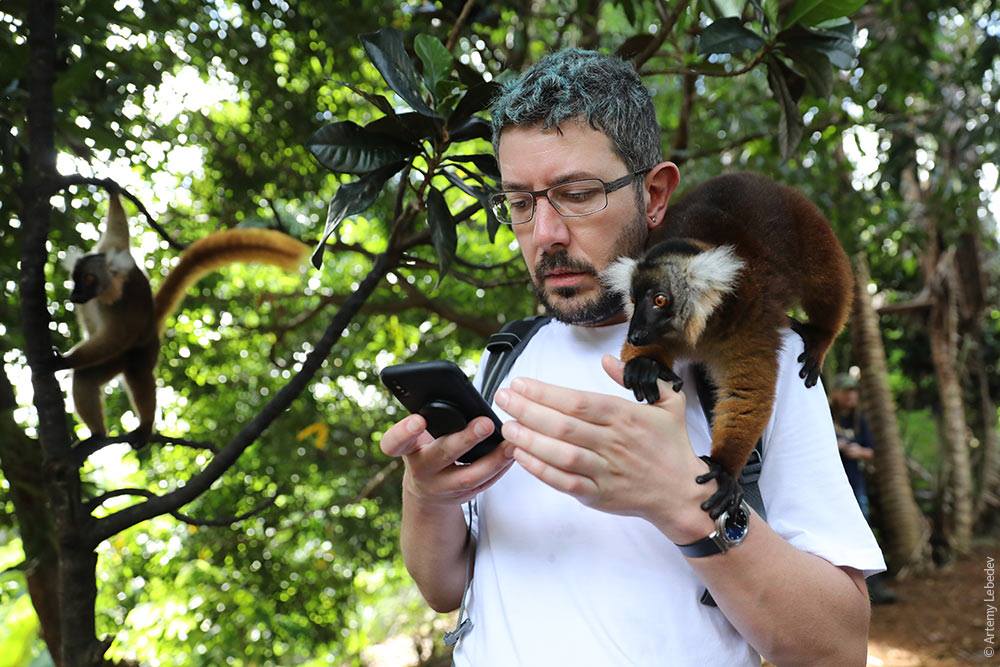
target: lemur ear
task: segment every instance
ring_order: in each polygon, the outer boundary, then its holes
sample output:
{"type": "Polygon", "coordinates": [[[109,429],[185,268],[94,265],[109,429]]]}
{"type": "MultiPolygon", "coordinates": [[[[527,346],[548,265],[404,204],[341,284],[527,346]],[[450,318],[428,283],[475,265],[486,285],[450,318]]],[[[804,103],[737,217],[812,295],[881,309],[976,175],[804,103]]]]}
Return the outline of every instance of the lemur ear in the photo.
{"type": "Polygon", "coordinates": [[[627,298],[631,293],[631,284],[633,275],[638,261],[629,257],[622,257],[611,264],[601,273],[600,280],[612,291],[623,295],[627,298]]]}
{"type": "Polygon", "coordinates": [[[115,275],[124,274],[130,271],[136,266],[135,262],[128,250],[112,250],[106,253],[106,262],[109,272],[115,275]]]}
{"type": "Polygon", "coordinates": [[[703,298],[712,298],[713,296],[719,300],[734,289],[740,273],[746,264],[735,252],[735,248],[730,244],[709,249],[692,256],[687,266],[687,276],[689,287],[695,295],[699,295],[703,298]]]}
{"type": "Polygon", "coordinates": [[[68,271],[72,273],[76,264],[84,254],[80,249],[74,246],[70,246],[66,251],[62,260],[63,267],[68,271]]]}

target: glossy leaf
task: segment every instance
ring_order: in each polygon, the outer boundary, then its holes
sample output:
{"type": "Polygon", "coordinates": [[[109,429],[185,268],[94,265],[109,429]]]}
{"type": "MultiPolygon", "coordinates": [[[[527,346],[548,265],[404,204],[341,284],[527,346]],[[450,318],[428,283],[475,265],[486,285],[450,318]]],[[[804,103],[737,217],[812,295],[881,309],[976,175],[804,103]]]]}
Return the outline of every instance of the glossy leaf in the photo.
{"type": "Polygon", "coordinates": [[[418,145],[421,141],[435,137],[439,131],[439,120],[414,112],[405,112],[394,116],[385,116],[366,125],[365,129],[377,133],[389,136],[408,143],[418,145]]]}
{"type": "Polygon", "coordinates": [[[486,121],[477,117],[471,117],[460,123],[457,127],[450,129],[449,133],[449,137],[452,142],[459,142],[478,138],[490,141],[492,137],[492,132],[491,125],[486,121]]]}
{"type": "Polygon", "coordinates": [[[829,60],[832,65],[841,69],[848,69],[852,67],[857,54],[853,41],[855,33],[855,27],[852,22],[843,25],[825,29],[810,29],[799,27],[791,29],[783,33],[783,40],[790,48],[809,49],[821,53],[829,60]]]}
{"type": "Polygon", "coordinates": [[[406,162],[399,161],[372,172],[353,182],[341,185],[330,202],[323,234],[311,258],[312,263],[317,269],[321,267],[326,243],[335,230],[345,218],[363,212],[375,202],[387,181],[402,169],[406,162]]]}
{"type": "Polygon", "coordinates": [[[802,118],[798,107],[797,98],[793,94],[788,75],[797,76],[781,64],[776,58],[766,58],[769,85],[776,100],[779,104],[780,114],[778,140],[782,158],[786,160],[791,156],[801,140],[804,129],[802,118]]]}
{"type": "Polygon", "coordinates": [[[456,223],[441,192],[431,187],[427,197],[427,218],[431,233],[432,241],[438,255],[439,273],[439,282],[446,274],[455,256],[457,245],[456,223]]]}
{"type": "Polygon", "coordinates": [[[451,161],[463,163],[471,163],[483,174],[495,180],[500,180],[500,172],[495,157],[488,154],[478,154],[474,155],[450,155],[446,158],[451,161]]]}
{"type": "Polygon", "coordinates": [[[865,0],[797,0],[790,11],[785,21],[785,25],[790,26],[799,23],[803,25],[812,26],[834,19],[851,15],[864,5],[865,0]]]}
{"type": "Polygon", "coordinates": [[[739,17],[729,17],[713,21],[701,34],[699,39],[698,50],[701,54],[723,53],[734,54],[741,53],[748,50],[753,51],[760,49],[765,43],[763,38],[742,25],[739,17]]]}
{"type": "Polygon", "coordinates": [[[365,174],[390,164],[413,156],[417,151],[416,146],[393,137],[363,128],[349,120],[328,125],[315,132],[307,141],[308,149],[322,165],[334,172],[354,174],[365,174]]]}
{"type": "Polygon", "coordinates": [[[639,54],[656,39],[656,36],[646,33],[634,35],[625,40],[615,51],[615,55],[624,60],[629,60],[635,57],[639,54]]]}
{"type": "Polygon", "coordinates": [[[833,74],[833,68],[829,60],[822,54],[812,50],[785,49],[784,53],[788,57],[784,61],[789,67],[804,78],[812,94],[820,98],[828,98],[832,93],[834,79],[833,74]]]}
{"type": "Polygon", "coordinates": [[[360,36],[367,55],[388,85],[394,91],[416,111],[428,116],[436,115],[423,99],[421,91],[421,83],[411,60],[406,52],[402,35],[397,29],[385,28],[378,31],[360,36]]]}
{"type": "Polygon", "coordinates": [[[485,212],[487,217],[487,231],[491,242],[495,241],[496,233],[501,224],[494,214],[489,204],[490,192],[486,190],[472,185],[454,173],[443,169],[440,173],[450,182],[461,190],[461,191],[477,200],[485,212]]]}
{"type": "Polygon", "coordinates": [[[437,99],[435,92],[439,83],[445,79],[451,71],[453,59],[451,54],[437,38],[424,34],[418,34],[414,41],[414,49],[423,64],[424,80],[427,87],[437,99]]]}
{"type": "Polygon", "coordinates": [[[363,90],[347,82],[340,82],[340,85],[349,89],[356,94],[360,96],[385,114],[391,116],[395,115],[395,111],[392,105],[383,95],[371,93],[363,90]]]}
{"type": "Polygon", "coordinates": [[[483,82],[467,89],[449,119],[449,125],[465,119],[486,108],[500,92],[500,86],[495,82],[483,82]]]}

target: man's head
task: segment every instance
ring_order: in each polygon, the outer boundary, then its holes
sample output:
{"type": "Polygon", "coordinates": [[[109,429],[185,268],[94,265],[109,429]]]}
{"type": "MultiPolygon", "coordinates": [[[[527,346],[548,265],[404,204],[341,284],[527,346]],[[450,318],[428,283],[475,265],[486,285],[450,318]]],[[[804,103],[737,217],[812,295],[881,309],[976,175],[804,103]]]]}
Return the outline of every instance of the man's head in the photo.
{"type": "Polygon", "coordinates": [[[856,409],[859,403],[859,393],[858,380],[848,373],[838,373],[834,378],[831,385],[830,401],[836,411],[840,412],[850,412],[856,409]]]}
{"type": "Polygon", "coordinates": [[[633,184],[606,194],[607,208],[582,216],[565,216],[556,211],[546,197],[536,197],[532,220],[513,227],[540,300],[559,320],[581,324],[598,324],[621,313],[621,298],[603,285],[597,275],[619,256],[635,257],[641,252],[649,230],[660,223],[670,195],[679,179],[675,165],[661,162],[660,130],[650,97],[633,68],[619,59],[574,49],[558,52],[546,57],[505,88],[493,106],[493,139],[503,179],[502,190],[536,191],[578,179],[598,179],[608,183],[639,172],[633,184]]]}

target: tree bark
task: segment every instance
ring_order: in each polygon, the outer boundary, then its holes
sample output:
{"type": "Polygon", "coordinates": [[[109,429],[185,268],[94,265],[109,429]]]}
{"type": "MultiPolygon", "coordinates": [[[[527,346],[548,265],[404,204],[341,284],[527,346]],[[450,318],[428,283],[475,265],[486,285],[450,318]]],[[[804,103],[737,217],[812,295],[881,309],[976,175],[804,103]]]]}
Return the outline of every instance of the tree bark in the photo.
{"type": "Polygon", "coordinates": [[[931,280],[932,302],[928,330],[932,359],[936,375],[942,418],[941,438],[951,471],[946,480],[953,499],[949,543],[955,551],[966,552],[970,546],[973,522],[972,479],[968,440],[968,430],[964,411],[962,385],[957,370],[958,366],[957,355],[959,337],[958,326],[957,277],[953,252],[945,252],[941,256],[931,280]]]}
{"type": "Polygon", "coordinates": [[[883,545],[890,569],[900,576],[929,567],[929,528],[914,498],[903,446],[899,431],[895,404],[889,385],[885,352],[878,321],[868,290],[870,272],[864,253],[859,253],[855,258],[855,293],[851,329],[854,356],[862,369],[861,390],[864,411],[871,425],[875,441],[875,479],[879,494],[884,527],[883,545]]]}
{"type": "Polygon", "coordinates": [[[983,356],[981,334],[981,330],[973,342],[973,348],[970,352],[970,369],[978,388],[983,451],[981,465],[980,487],[975,502],[975,514],[977,521],[984,522],[992,518],[1000,504],[1000,440],[997,429],[997,413],[996,406],[990,395],[988,377],[983,356]]]}

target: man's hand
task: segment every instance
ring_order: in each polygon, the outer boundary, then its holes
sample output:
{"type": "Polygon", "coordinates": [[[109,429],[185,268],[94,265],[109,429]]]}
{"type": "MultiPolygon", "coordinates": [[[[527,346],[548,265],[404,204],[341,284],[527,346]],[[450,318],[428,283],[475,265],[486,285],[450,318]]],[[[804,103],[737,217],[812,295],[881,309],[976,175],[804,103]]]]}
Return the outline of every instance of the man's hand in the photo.
{"type": "Polygon", "coordinates": [[[380,447],[386,455],[403,458],[405,469],[403,484],[404,490],[425,505],[460,505],[492,485],[514,462],[504,455],[502,447],[468,465],[456,465],[458,458],[493,432],[495,424],[485,416],[473,420],[464,430],[436,439],[426,429],[426,421],[421,415],[410,415],[388,429],[382,437],[380,447]]]}
{"type": "MultiPolygon", "coordinates": [[[[509,389],[497,393],[497,403],[515,419],[502,426],[506,442],[502,445],[527,471],[551,487],[574,496],[584,504],[609,513],[642,517],[651,522],[677,544],[697,540],[710,533],[714,525],[699,505],[715,491],[715,481],[699,486],[694,477],[707,471],[707,465],[695,456],[685,431],[685,397],[661,381],[660,400],[649,406],[606,394],[579,391],[528,379],[515,379],[509,389]]],[[[607,354],[601,364],[612,379],[623,385],[623,363],[607,354]]]]}

